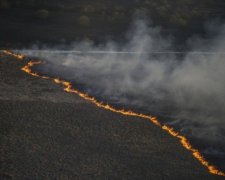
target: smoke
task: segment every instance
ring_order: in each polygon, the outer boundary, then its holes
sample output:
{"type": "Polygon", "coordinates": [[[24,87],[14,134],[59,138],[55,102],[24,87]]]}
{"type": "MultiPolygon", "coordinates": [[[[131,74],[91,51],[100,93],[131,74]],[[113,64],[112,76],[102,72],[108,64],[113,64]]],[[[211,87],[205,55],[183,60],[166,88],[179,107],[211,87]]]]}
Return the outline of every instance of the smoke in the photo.
{"type": "MultiPolygon", "coordinates": [[[[225,82],[225,28],[222,26],[216,28],[218,33],[212,39],[203,39],[196,36],[192,37],[187,41],[189,52],[173,52],[173,38],[169,37],[168,38],[162,37],[160,27],[152,27],[142,21],[136,21],[127,35],[128,42],[122,45],[110,41],[100,45],[95,45],[90,42],[75,43],[65,51],[52,53],[51,51],[30,51],[30,55],[40,57],[49,61],[50,63],[44,66],[41,72],[59,76],[60,78],[69,80],[73,82],[90,94],[97,97],[102,98],[110,103],[120,104],[126,107],[134,107],[140,109],[144,109],[147,113],[158,115],[167,121],[165,122],[179,129],[184,134],[191,137],[202,140],[206,140],[210,145],[207,152],[215,145],[220,148],[217,151],[225,152],[225,146],[224,142],[225,136],[225,82]],[[79,51],[77,53],[71,51],[79,51]]],[[[210,26],[215,33],[215,27],[210,26]]],[[[215,152],[215,148],[211,151],[215,152]]]]}

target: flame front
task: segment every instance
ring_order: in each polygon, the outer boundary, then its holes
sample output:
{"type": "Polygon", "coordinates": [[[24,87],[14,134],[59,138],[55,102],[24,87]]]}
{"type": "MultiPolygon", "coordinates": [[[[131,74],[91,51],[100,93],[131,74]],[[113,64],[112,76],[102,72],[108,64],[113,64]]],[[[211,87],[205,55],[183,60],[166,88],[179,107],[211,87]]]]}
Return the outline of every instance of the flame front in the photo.
{"type": "MultiPolygon", "coordinates": [[[[101,102],[85,93],[81,92],[73,87],[71,82],[66,81],[58,78],[52,78],[47,76],[43,76],[38,74],[35,72],[33,72],[31,68],[36,65],[42,64],[45,62],[41,61],[31,61],[20,70],[22,70],[27,73],[33,76],[51,80],[57,84],[59,84],[63,86],[65,91],[67,92],[76,94],[82,98],[92,103],[101,108],[111,111],[115,113],[121,114],[126,116],[130,116],[142,118],[147,120],[151,122],[167,132],[172,136],[178,138],[183,147],[192,153],[195,158],[204,166],[208,169],[209,172],[215,175],[224,176],[225,176],[225,173],[219,170],[214,166],[209,163],[201,154],[198,150],[193,147],[185,136],[183,136],[172,128],[167,125],[162,125],[157,118],[152,116],[138,113],[128,110],[121,109],[117,109],[112,106],[108,104],[103,104],[105,103],[101,102]]],[[[26,56],[24,55],[19,54],[15,54],[12,52],[8,51],[4,51],[5,54],[8,55],[15,57],[20,60],[21,60],[26,56]]]]}
{"type": "Polygon", "coordinates": [[[3,53],[7,55],[12,56],[18,59],[19,60],[23,60],[25,56],[26,55],[18,54],[14,53],[10,51],[4,50],[3,53]]]}

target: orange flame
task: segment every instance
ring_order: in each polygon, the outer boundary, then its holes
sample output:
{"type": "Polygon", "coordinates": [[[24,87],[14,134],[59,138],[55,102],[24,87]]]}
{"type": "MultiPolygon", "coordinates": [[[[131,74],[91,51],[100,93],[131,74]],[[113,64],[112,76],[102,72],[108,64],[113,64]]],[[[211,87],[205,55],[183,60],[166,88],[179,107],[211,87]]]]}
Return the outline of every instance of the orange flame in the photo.
{"type": "MultiPolygon", "coordinates": [[[[36,65],[43,64],[43,62],[41,61],[31,61],[20,70],[22,70],[27,73],[33,76],[51,80],[57,84],[64,86],[64,91],[76,94],[82,98],[92,103],[101,108],[117,113],[127,116],[132,116],[142,118],[147,120],[151,122],[164,130],[174,137],[178,138],[183,147],[192,153],[195,158],[204,166],[208,169],[209,172],[215,175],[224,176],[225,176],[225,173],[219,170],[214,166],[209,163],[201,154],[198,150],[193,147],[185,136],[183,136],[176,131],[171,127],[167,125],[162,125],[157,118],[152,116],[138,113],[128,110],[121,109],[117,109],[113,107],[112,106],[99,101],[93,97],[92,97],[85,93],[79,91],[79,90],[75,89],[72,87],[72,83],[67,81],[56,78],[53,78],[45,76],[40,75],[35,72],[32,72],[31,68],[36,65]]],[[[5,50],[5,54],[15,57],[20,60],[24,58],[26,56],[22,55],[14,54],[12,52],[6,51],[5,50]]]]}
{"type": "Polygon", "coordinates": [[[25,56],[26,55],[18,54],[14,53],[10,51],[4,50],[3,53],[7,55],[12,56],[20,60],[23,60],[25,56]]]}

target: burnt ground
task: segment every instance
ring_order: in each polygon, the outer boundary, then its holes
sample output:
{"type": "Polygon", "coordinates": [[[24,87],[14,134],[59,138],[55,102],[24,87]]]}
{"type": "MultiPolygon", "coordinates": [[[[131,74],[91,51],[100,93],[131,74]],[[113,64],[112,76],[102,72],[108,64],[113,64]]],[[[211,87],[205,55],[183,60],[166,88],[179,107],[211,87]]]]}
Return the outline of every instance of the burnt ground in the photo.
{"type": "Polygon", "coordinates": [[[178,140],[172,137],[148,121],[138,118],[122,116],[99,108],[85,101],[76,95],[63,92],[62,88],[52,82],[35,77],[30,76],[20,70],[24,63],[14,59],[2,56],[0,62],[0,175],[0,179],[55,179],[59,180],[70,179],[184,179],[220,179],[220,177],[209,174],[207,170],[186,150],[182,147],[178,140]]]}

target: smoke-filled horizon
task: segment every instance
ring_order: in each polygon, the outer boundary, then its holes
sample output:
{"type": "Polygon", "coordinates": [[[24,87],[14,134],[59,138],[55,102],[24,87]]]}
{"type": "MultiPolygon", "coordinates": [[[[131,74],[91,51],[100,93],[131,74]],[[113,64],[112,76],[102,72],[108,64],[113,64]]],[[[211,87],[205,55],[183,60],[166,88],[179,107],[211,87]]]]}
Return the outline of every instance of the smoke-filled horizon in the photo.
{"type": "MultiPolygon", "coordinates": [[[[224,26],[220,26],[220,33],[215,35],[214,39],[202,39],[195,36],[191,37],[187,42],[190,53],[182,52],[173,53],[173,37],[166,38],[162,36],[160,28],[147,25],[142,21],[136,21],[127,35],[128,42],[122,45],[110,41],[98,46],[87,42],[75,43],[67,49],[79,53],[50,53],[39,51],[29,51],[30,55],[46,59],[50,64],[43,66],[42,72],[60,76],[60,78],[65,79],[82,84],[86,87],[86,92],[92,95],[104,97],[110,102],[115,102],[120,104],[143,108],[151,113],[161,114],[172,118],[167,123],[173,124],[177,127],[186,135],[209,142],[208,147],[205,152],[215,153],[225,157],[225,77],[225,30],[224,26]],[[82,52],[100,52],[98,53],[84,53],[82,52]],[[116,53],[103,53],[106,51],[116,53]],[[123,52],[134,52],[132,53],[121,53],[123,52]]],[[[60,49],[59,45],[56,49],[60,49]]]]}

